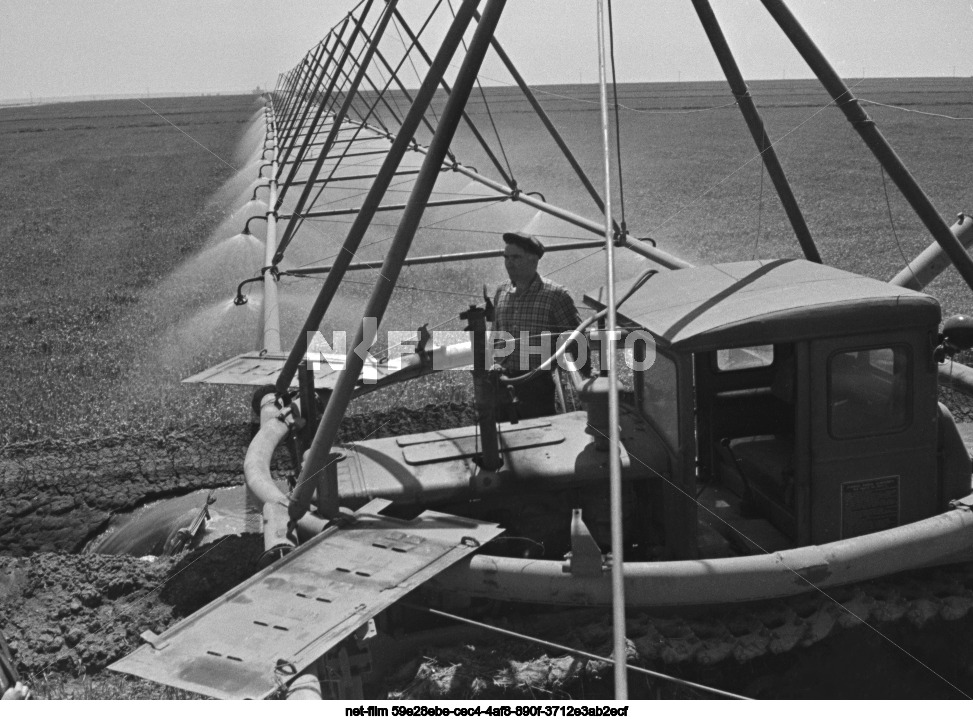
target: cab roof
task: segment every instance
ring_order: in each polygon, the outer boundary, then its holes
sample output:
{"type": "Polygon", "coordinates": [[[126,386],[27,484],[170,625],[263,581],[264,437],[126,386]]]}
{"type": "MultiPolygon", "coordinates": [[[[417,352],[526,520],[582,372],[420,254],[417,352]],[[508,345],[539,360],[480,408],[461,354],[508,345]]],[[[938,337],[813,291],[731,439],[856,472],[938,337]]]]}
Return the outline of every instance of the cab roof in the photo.
{"type": "MultiPolygon", "coordinates": [[[[618,309],[619,323],[644,327],[662,343],[678,350],[699,351],[894,329],[937,326],[941,316],[939,302],[928,295],[827,266],[799,259],[782,259],[735,262],[660,272],[646,283],[618,309]]],[[[615,289],[619,298],[628,288],[628,280],[615,289]]],[[[599,302],[586,297],[590,304],[599,307],[599,302]]]]}

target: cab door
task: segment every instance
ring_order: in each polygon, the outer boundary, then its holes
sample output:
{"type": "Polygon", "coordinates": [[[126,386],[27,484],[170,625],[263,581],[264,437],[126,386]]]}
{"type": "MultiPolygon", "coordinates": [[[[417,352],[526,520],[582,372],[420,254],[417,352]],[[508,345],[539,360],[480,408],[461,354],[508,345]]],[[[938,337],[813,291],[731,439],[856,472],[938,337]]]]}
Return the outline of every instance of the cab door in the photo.
{"type": "Polygon", "coordinates": [[[870,533],[929,517],[937,511],[937,432],[935,368],[927,358],[925,333],[913,330],[811,341],[810,346],[810,522],[812,543],[823,543],[870,533]]]}

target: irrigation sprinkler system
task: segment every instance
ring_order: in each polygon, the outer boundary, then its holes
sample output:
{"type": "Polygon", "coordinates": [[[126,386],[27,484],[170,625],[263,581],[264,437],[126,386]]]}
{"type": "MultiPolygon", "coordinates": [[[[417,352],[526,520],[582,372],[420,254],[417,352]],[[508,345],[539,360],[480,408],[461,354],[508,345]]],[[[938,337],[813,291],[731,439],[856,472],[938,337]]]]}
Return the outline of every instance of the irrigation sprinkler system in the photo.
{"type": "MultiPolygon", "coordinates": [[[[715,324],[709,331],[714,337],[733,325],[725,318],[740,311],[739,326],[754,325],[762,346],[775,347],[771,335],[780,319],[797,310],[780,300],[794,295],[789,261],[771,261],[738,278],[728,271],[713,272],[717,279],[705,276],[710,267],[694,269],[690,263],[656,247],[655,240],[641,239],[628,230],[620,195],[619,221],[615,221],[608,99],[611,26],[610,3],[605,27],[606,0],[598,2],[599,78],[604,185],[601,193],[583,169],[494,35],[507,0],[485,0],[480,12],[481,0],[461,0],[456,7],[439,2],[418,26],[405,21],[397,0],[363,0],[289,71],[280,75],[276,90],[266,97],[266,135],[259,152],[262,162],[252,200],[260,187],[268,187],[267,213],[248,218],[242,233],[250,235],[250,221],[263,220],[267,227],[260,275],[241,281],[233,303],[246,304],[245,285],[263,282],[262,343],[258,356],[244,358],[265,384],[254,396],[254,410],[260,415],[260,429],[249,449],[245,466],[248,486],[262,505],[265,550],[262,562],[266,566],[241,593],[264,594],[256,608],[277,608],[270,584],[260,585],[269,574],[279,573],[282,581],[301,583],[300,572],[310,573],[317,568],[312,562],[331,557],[349,534],[336,541],[337,535],[364,518],[377,525],[392,522],[378,513],[392,502],[418,505],[488,499],[504,490],[503,483],[518,483],[519,473],[507,454],[520,448],[534,449],[564,443],[563,447],[536,452],[547,463],[545,481],[564,483],[562,499],[604,480],[607,487],[610,513],[610,556],[604,556],[581,517],[581,508],[572,509],[569,556],[566,561],[480,554],[457,565],[466,555],[501,532],[493,518],[472,520],[449,515],[463,534],[435,561],[442,566],[425,565],[421,573],[382,588],[402,595],[412,588],[408,583],[450,584],[464,595],[530,601],[545,593],[579,604],[612,605],[616,699],[627,699],[625,644],[626,600],[634,597],[641,605],[652,599],[662,605],[711,598],[721,601],[730,592],[737,601],[777,597],[798,592],[794,588],[826,578],[831,582],[843,573],[845,582],[865,578],[861,560],[870,561],[873,547],[895,546],[904,550],[891,561],[881,560],[887,572],[938,561],[944,548],[952,555],[954,546],[931,548],[927,541],[938,527],[931,515],[870,534],[862,545],[841,545],[829,537],[819,545],[811,545],[810,503],[803,494],[793,513],[797,543],[777,553],[736,557],[703,556],[706,564],[720,565],[721,573],[700,570],[697,515],[697,457],[692,443],[668,441],[662,436],[669,430],[684,439],[697,437],[694,413],[685,409],[665,419],[677,428],[659,430],[644,412],[645,425],[625,432],[643,439],[626,449],[627,481],[632,482],[634,464],[642,462],[647,506],[664,509],[663,552],[649,560],[625,561],[622,549],[633,548],[652,554],[652,543],[630,544],[623,533],[622,425],[616,356],[621,332],[616,310],[654,276],[650,289],[669,282],[669,296],[681,298],[687,291],[672,277],[691,278],[703,291],[701,305],[651,333],[670,344],[672,373],[665,380],[672,412],[677,399],[695,398],[694,369],[702,369],[702,353],[717,352],[704,343],[717,341],[700,329],[694,341],[702,345],[675,348],[684,339],[672,338],[735,294],[766,281],[770,290],[756,302],[767,304],[767,317],[778,320],[756,323],[729,302],[712,315],[728,314],[705,321],[715,324]],[[375,388],[427,373],[436,358],[447,357],[453,368],[472,362],[478,423],[475,430],[419,439],[405,439],[390,451],[369,449],[353,452],[358,465],[373,463],[370,474],[359,468],[363,481],[346,482],[351,473],[346,456],[336,452],[337,433],[352,400],[363,393],[363,378],[380,367],[370,353],[404,267],[470,261],[501,256],[500,249],[454,250],[439,253],[411,254],[423,233],[446,235],[456,229],[422,221],[430,209],[456,208],[455,218],[499,205],[522,207],[557,226],[547,251],[604,250],[606,289],[605,297],[586,299],[600,311],[574,331],[569,342],[597,322],[608,363],[606,376],[574,383],[587,405],[587,417],[545,421],[539,425],[523,424],[502,437],[491,405],[485,399],[492,381],[485,363],[486,325],[491,306],[472,306],[458,317],[467,320],[474,339],[462,349],[429,348],[427,332],[401,369],[381,368],[384,376],[376,379],[375,388]],[[586,191],[594,219],[559,206],[537,192],[521,187],[490,109],[487,94],[482,92],[483,113],[471,112],[469,101],[478,87],[481,66],[489,52],[493,51],[586,191]],[[316,376],[308,353],[312,337],[322,329],[349,271],[376,270],[373,286],[353,331],[353,340],[327,381],[327,390],[315,386],[316,376]],[[282,277],[314,278],[324,276],[296,338],[281,339],[279,282],[282,277]],[[617,248],[627,248],[653,266],[619,299],[614,257],[617,248]],[[332,236],[325,240],[340,247],[326,250],[327,265],[316,261],[285,270],[279,268],[285,258],[315,241],[315,231],[324,225],[332,236]],[[275,448],[286,437],[298,470],[288,495],[274,484],[269,465],[275,448]],[[453,145],[462,128],[476,152],[482,152],[489,164],[485,173],[458,160],[453,145]],[[378,213],[392,214],[394,231],[381,241],[364,242],[378,213]],[[339,503],[359,492],[369,497],[357,511],[347,512],[339,503]],[[381,260],[369,260],[358,255],[373,243],[384,242],[381,260]],[[442,26],[433,55],[426,51],[426,35],[436,25],[442,26]],[[339,494],[340,468],[345,468],[345,485],[339,494]],[[598,468],[584,479],[585,462],[598,468]],[[589,457],[571,455],[578,449],[590,449],[589,457]],[[321,221],[348,216],[351,223],[321,221]],[[659,268],[690,272],[659,274],[659,268]],[[445,464],[454,461],[468,464],[460,469],[445,464]],[[642,461],[638,454],[644,450],[653,463],[642,461]],[[568,468],[561,469],[559,454],[567,458],[568,468]],[[492,140],[484,122],[489,122],[496,142],[492,140]],[[568,233],[584,232],[584,240],[568,233]],[[439,463],[425,472],[422,465],[439,463]],[[666,466],[668,477],[656,469],[666,466]],[[263,176],[264,168],[270,168],[270,177],[263,176]],[[510,471],[504,482],[500,472],[510,471]],[[830,565],[829,557],[842,562],[830,565]]],[[[917,269],[874,292],[874,296],[861,296],[884,312],[887,306],[915,304],[912,332],[931,317],[930,306],[897,286],[928,282],[946,254],[973,288],[973,263],[963,247],[973,236],[966,224],[948,229],[921,192],[913,193],[914,182],[885,140],[778,0],[763,0],[764,4],[805,57],[854,126],[907,196],[942,250],[923,257],[917,269]]],[[[794,268],[807,283],[827,282],[843,287],[837,271],[825,267],[790,189],[760,116],[707,0],[692,0],[767,171],[779,195],[805,258],[794,268]]],[[[309,641],[296,637],[293,656],[275,670],[274,681],[290,687],[294,696],[321,696],[314,676],[302,673],[336,645],[343,644],[353,630],[395,601],[400,596],[375,594],[346,583],[348,598],[312,597],[302,591],[281,601],[293,614],[306,613],[307,603],[333,604],[356,601],[339,625],[332,624],[309,641]]],[[[369,547],[359,553],[366,556],[372,547],[400,552],[405,565],[407,548],[397,527],[379,542],[368,535],[369,547]]],[[[242,671],[234,692],[266,693],[267,679],[254,674],[244,679],[242,671]]],[[[785,344],[802,368],[809,367],[809,349],[788,337],[785,344]]],[[[772,437],[780,445],[791,443],[788,453],[804,460],[806,448],[795,451],[793,441],[772,437]]],[[[798,402],[804,409],[810,402],[810,388],[803,384],[798,402]]],[[[968,545],[965,535],[952,535],[947,541],[965,549],[968,545]]],[[[450,523],[439,523],[438,509],[432,512],[437,534],[450,523]]],[[[551,366],[567,346],[565,342],[546,363],[551,366]]],[[[944,495],[948,490],[945,470],[939,477],[944,495]]],[[[356,571],[361,578],[371,578],[373,569],[356,571]]],[[[658,391],[640,386],[633,396],[658,391]]],[[[771,395],[769,375],[766,386],[753,389],[771,395]]],[[[973,521],[965,518],[957,527],[963,532],[973,521]]],[[[827,325],[815,316],[815,333],[827,325]]],[[[228,614],[239,611],[227,603],[222,611],[228,614]]],[[[494,241],[504,228],[490,228],[494,241]]],[[[191,627],[198,619],[181,624],[180,631],[191,627]]],[[[925,346],[931,333],[922,325],[925,346]]],[[[219,625],[214,621],[208,631],[217,634],[219,625]]],[[[204,688],[189,680],[184,688],[204,688]]],[[[950,519],[960,515],[961,509],[952,508],[950,519]]],[[[744,477],[745,495],[753,490],[744,477]]],[[[532,457],[524,463],[544,464],[532,457]]],[[[629,330],[640,324],[629,319],[629,330]]],[[[646,347],[636,353],[644,359],[646,347]]],[[[954,328],[960,337],[965,327],[954,328]]],[[[227,682],[217,690],[226,693],[227,682]]],[[[742,389],[732,388],[727,397],[742,389]]]]}

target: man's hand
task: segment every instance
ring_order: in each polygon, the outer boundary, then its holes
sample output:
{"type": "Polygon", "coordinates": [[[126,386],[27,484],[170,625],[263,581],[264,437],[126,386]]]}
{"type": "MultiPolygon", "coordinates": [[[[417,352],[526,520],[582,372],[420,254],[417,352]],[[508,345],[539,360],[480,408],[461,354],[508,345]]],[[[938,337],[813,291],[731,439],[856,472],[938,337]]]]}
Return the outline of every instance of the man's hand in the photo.
{"type": "Polygon", "coordinates": [[[32,700],[32,693],[29,687],[18,680],[14,686],[8,689],[0,698],[0,700],[32,700]]]}

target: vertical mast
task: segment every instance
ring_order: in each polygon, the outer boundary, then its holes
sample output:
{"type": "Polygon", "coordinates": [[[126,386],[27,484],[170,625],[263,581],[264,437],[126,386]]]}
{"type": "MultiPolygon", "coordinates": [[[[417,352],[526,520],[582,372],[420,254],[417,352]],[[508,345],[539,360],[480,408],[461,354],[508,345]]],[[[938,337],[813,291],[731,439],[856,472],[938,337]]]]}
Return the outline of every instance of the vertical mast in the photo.
{"type": "Polygon", "coordinates": [[[607,304],[607,328],[602,344],[602,364],[607,358],[609,389],[609,450],[612,562],[613,657],[614,663],[615,698],[621,700],[627,699],[627,667],[625,630],[624,564],[621,504],[622,504],[617,370],[615,365],[616,341],[618,336],[615,306],[614,250],[612,218],[611,177],[608,116],[604,11],[605,0],[597,0],[597,22],[602,142],[603,140],[605,233],[607,304]]]}

